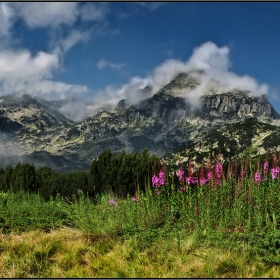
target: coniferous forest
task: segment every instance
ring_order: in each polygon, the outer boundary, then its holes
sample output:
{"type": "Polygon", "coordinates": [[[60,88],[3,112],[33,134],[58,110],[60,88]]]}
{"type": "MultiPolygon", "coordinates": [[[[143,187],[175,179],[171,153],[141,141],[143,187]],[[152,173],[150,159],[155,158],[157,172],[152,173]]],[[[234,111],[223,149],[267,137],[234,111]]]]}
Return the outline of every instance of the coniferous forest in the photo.
{"type": "Polygon", "coordinates": [[[154,155],[149,155],[147,148],[140,153],[136,152],[129,154],[123,152],[119,154],[113,154],[109,148],[101,153],[99,157],[93,160],[91,167],[89,171],[81,171],[65,173],[57,172],[46,166],[35,168],[34,164],[24,163],[19,162],[15,167],[9,166],[5,169],[0,169],[0,191],[10,191],[14,192],[21,191],[25,191],[31,193],[37,193],[46,200],[57,195],[70,199],[81,191],[89,197],[93,198],[98,194],[103,194],[109,191],[119,196],[125,197],[134,193],[138,185],[143,192],[145,187],[149,183],[153,170],[156,172],[160,164],[160,159],[154,155]]]}

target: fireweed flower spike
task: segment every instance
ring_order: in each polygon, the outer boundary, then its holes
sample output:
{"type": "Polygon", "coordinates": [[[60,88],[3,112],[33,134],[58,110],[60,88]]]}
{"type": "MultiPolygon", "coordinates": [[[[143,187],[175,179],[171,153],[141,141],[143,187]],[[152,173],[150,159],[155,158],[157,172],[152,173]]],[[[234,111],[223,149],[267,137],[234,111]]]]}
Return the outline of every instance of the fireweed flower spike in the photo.
{"type": "Polygon", "coordinates": [[[210,170],[207,174],[207,179],[210,180],[212,179],[213,175],[211,171],[210,170]]]}
{"type": "Polygon", "coordinates": [[[164,173],[165,172],[161,171],[159,173],[159,177],[158,177],[154,174],[152,177],[152,182],[153,186],[158,187],[156,188],[160,187],[160,186],[165,184],[164,173]]]}
{"type": "Polygon", "coordinates": [[[221,179],[222,175],[222,164],[218,162],[216,163],[215,172],[215,176],[219,179],[221,179]]]}
{"type": "Polygon", "coordinates": [[[218,186],[219,184],[219,187],[222,183],[221,180],[223,171],[222,168],[222,164],[219,162],[217,162],[215,168],[215,176],[217,180],[216,182],[218,186]]]}
{"type": "Polygon", "coordinates": [[[271,175],[273,180],[277,178],[279,174],[280,170],[280,169],[277,165],[277,167],[271,169],[271,175]]]}
{"type": "MultiPolygon", "coordinates": [[[[159,175],[159,177],[158,177],[154,174],[152,177],[152,183],[154,187],[159,188],[166,183],[164,177],[165,176],[164,171],[160,170],[159,175]]],[[[158,188],[157,194],[160,194],[161,192],[158,188]]]]}
{"type": "Polygon", "coordinates": [[[187,179],[187,184],[189,185],[193,185],[198,183],[198,178],[196,177],[189,176],[187,179]]]}
{"type": "Polygon", "coordinates": [[[164,173],[162,170],[159,172],[159,185],[164,185],[165,184],[164,173]]]}
{"type": "Polygon", "coordinates": [[[264,176],[264,180],[267,180],[267,176],[269,165],[268,161],[267,160],[264,164],[263,168],[264,176]]]}
{"type": "Polygon", "coordinates": [[[200,184],[201,186],[205,184],[207,181],[208,180],[204,177],[200,179],[200,184]]]}
{"type": "Polygon", "coordinates": [[[181,168],[178,173],[180,183],[181,182],[185,181],[184,180],[184,172],[181,168]]]}
{"type": "Polygon", "coordinates": [[[267,173],[268,171],[269,163],[266,161],[264,164],[264,172],[267,173]]]}
{"type": "Polygon", "coordinates": [[[152,177],[152,182],[153,186],[158,187],[159,185],[159,178],[154,174],[152,177]]]}
{"type": "Polygon", "coordinates": [[[255,182],[257,183],[261,182],[261,177],[259,172],[256,172],[254,176],[255,182]]]}

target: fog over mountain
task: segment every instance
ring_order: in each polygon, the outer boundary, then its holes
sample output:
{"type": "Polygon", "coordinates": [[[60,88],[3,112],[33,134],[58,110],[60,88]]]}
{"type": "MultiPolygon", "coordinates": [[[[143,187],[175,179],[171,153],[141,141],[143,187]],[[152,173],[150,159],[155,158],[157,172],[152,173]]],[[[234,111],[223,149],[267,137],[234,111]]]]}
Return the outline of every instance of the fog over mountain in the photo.
{"type": "Polygon", "coordinates": [[[264,84],[260,84],[253,78],[247,75],[241,76],[229,71],[231,63],[229,57],[229,47],[219,47],[212,42],[207,42],[194,49],[192,56],[185,62],[179,61],[180,60],[169,59],[153,70],[151,74],[144,78],[138,77],[131,78],[129,82],[120,87],[108,86],[103,90],[98,92],[94,100],[100,107],[105,105],[114,107],[120,99],[126,99],[128,104],[135,104],[141,100],[151,96],[172,80],[180,73],[185,73],[194,70],[203,70],[203,75],[199,76],[200,86],[189,92],[184,96],[193,104],[197,104],[199,102],[200,98],[208,89],[214,81],[218,82],[223,92],[232,90],[236,88],[242,90],[249,91],[251,95],[258,96],[264,94],[268,94],[268,85],[264,84]],[[143,89],[148,86],[152,89],[148,92],[143,93],[143,89]]]}

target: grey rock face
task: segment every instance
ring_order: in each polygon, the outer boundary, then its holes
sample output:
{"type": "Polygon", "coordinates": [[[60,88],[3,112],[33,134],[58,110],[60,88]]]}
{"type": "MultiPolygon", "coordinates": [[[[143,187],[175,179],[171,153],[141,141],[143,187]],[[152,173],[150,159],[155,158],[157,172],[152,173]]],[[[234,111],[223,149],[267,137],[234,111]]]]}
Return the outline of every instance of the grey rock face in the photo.
{"type": "Polygon", "coordinates": [[[239,91],[234,93],[230,92],[221,94],[217,94],[209,95],[202,96],[202,106],[201,115],[205,117],[209,116],[213,116],[221,118],[239,118],[251,116],[256,117],[279,119],[279,115],[268,101],[266,96],[254,97],[249,97],[246,93],[239,91]]]}

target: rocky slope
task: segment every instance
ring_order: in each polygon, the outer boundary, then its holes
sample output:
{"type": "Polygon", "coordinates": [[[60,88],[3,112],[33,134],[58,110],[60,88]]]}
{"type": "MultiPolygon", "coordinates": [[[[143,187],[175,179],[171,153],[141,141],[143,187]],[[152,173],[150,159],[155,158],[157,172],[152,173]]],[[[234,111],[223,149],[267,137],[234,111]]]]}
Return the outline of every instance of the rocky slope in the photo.
{"type": "MultiPolygon", "coordinates": [[[[221,146],[225,158],[243,154],[249,151],[253,153],[263,152],[267,145],[278,148],[280,116],[274,109],[265,96],[254,96],[249,92],[241,91],[237,89],[228,91],[213,80],[194,105],[189,95],[201,85],[201,77],[204,71],[194,71],[187,73],[182,73],[151,97],[143,100],[135,105],[130,105],[124,100],[120,100],[116,107],[99,113],[78,123],[75,123],[58,112],[53,103],[26,95],[20,97],[15,95],[0,98],[0,132],[10,135],[9,139],[21,146],[23,158],[39,165],[43,163],[59,170],[83,169],[89,167],[94,157],[98,156],[102,150],[110,147],[114,153],[124,150],[128,152],[139,151],[147,147],[150,152],[161,156],[168,155],[168,159],[172,165],[176,164],[182,155],[185,161],[191,156],[197,157],[198,161],[214,152],[217,147],[221,146]]],[[[143,92],[153,90],[148,86],[143,92]]]]}
{"type": "Polygon", "coordinates": [[[222,160],[225,161],[234,157],[253,157],[259,155],[265,154],[267,148],[279,148],[280,131],[280,127],[267,123],[259,122],[252,118],[247,120],[235,123],[222,125],[218,128],[214,129],[205,136],[194,142],[185,149],[169,154],[166,158],[168,165],[172,170],[177,168],[181,162],[188,162],[191,158],[197,166],[202,162],[207,162],[208,158],[216,159],[219,148],[222,155],[222,160]]]}

